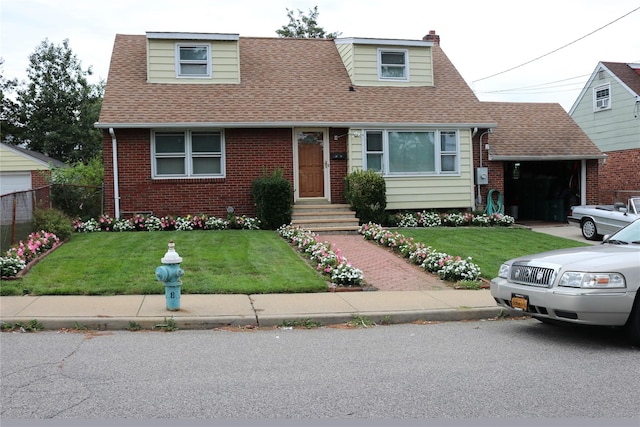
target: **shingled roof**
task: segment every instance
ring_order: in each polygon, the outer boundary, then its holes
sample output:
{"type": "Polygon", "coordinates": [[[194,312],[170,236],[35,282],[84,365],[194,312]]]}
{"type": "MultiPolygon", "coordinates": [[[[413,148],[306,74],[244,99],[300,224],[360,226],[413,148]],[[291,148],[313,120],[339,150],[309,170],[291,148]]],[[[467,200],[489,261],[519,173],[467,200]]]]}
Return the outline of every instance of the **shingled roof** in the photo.
{"type": "Polygon", "coordinates": [[[635,64],[637,68],[633,68],[628,64],[624,63],[610,62],[601,62],[610,72],[616,76],[637,95],[640,95],[640,68],[635,64]]]}
{"type": "Polygon", "coordinates": [[[146,83],[146,35],[116,35],[103,104],[97,127],[143,127],[176,125],[244,127],[320,125],[329,126],[442,124],[487,127],[495,126],[495,122],[485,109],[438,45],[433,46],[434,87],[370,87],[356,86],[354,91],[350,90],[351,82],[333,40],[323,39],[259,38],[239,38],[241,84],[172,84],[146,83]]]}
{"type": "Polygon", "coordinates": [[[521,160],[558,160],[597,159],[606,157],[558,103],[518,103],[496,102],[482,102],[482,105],[498,123],[498,127],[494,129],[488,140],[490,146],[489,153],[489,160],[521,160]]]}

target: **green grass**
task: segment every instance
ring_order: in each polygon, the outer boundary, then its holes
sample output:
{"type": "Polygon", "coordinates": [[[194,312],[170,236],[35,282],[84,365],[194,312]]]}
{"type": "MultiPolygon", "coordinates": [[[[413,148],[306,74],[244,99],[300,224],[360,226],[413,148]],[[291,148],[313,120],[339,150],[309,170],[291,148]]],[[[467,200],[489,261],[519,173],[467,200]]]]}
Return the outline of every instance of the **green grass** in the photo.
{"type": "MultiPolygon", "coordinates": [[[[164,285],[155,279],[155,269],[166,252],[169,240],[175,240],[176,250],[183,259],[181,266],[185,272],[182,281],[182,294],[216,294],[227,293],[246,294],[269,293],[321,292],[327,291],[326,279],[309,266],[282,238],[272,231],[227,230],[221,231],[92,233],[74,234],[71,240],[60,247],[35,266],[20,280],[1,281],[0,295],[21,295],[25,289],[32,295],[93,295],[164,294],[164,285]]],[[[398,232],[452,256],[470,257],[481,267],[482,277],[489,279],[495,277],[501,264],[511,258],[559,248],[583,246],[587,244],[525,229],[494,227],[474,227],[454,228],[401,228],[398,232]]]]}
{"type": "Polygon", "coordinates": [[[295,253],[283,239],[271,231],[226,230],[220,231],[92,233],[73,235],[72,239],[57,249],[36,265],[20,280],[2,281],[1,295],[21,295],[24,289],[35,295],[113,295],[136,294],[164,294],[164,285],[155,279],[155,268],[161,265],[161,259],[167,251],[169,239],[175,241],[175,249],[183,260],[181,266],[184,271],[181,292],[185,294],[210,294],[230,293],[243,294],[266,293],[322,292],[327,290],[327,281],[295,253]]]}
{"type": "Polygon", "coordinates": [[[415,241],[423,243],[437,251],[464,258],[470,257],[480,267],[483,278],[490,279],[497,276],[500,265],[507,260],[524,255],[556,249],[584,246],[589,246],[585,243],[536,232],[524,228],[488,227],[466,227],[460,228],[437,227],[433,228],[402,228],[397,231],[407,237],[413,237],[415,241]]]}

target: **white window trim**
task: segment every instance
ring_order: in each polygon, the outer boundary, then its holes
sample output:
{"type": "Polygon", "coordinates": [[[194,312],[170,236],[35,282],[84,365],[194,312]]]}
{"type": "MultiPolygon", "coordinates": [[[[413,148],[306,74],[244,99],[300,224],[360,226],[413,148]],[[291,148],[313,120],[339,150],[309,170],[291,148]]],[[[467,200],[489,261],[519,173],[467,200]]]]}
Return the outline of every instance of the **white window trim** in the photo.
{"type": "MultiPolygon", "coordinates": [[[[209,179],[213,178],[217,179],[226,178],[226,155],[224,131],[220,129],[199,129],[195,130],[173,129],[151,130],[151,153],[152,179],[160,180],[169,179],[209,179]],[[219,132],[221,140],[220,166],[221,170],[221,174],[202,175],[204,174],[193,174],[193,157],[191,141],[191,137],[194,132],[196,133],[219,132]],[[183,133],[185,137],[185,151],[184,155],[185,167],[185,174],[165,174],[159,175],[157,171],[156,158],[167,157],[176,158],[181,156],[175,155],[157,156],[155,148],[155,137],[156,133],[183,133]]],[[[208,155],[199,155],[195,157],[219,157],[208,155]]]]}
{"type": "Polygon", "coordinates": [[[410,78],[409,73],[409,49],[395,49],[377,48],[377,61],[378,79],[382,81],[393,81],[408,82],[410,78]],[[405,77],[384,77],[382,74],[382,54],[387,52],[394,53],[403,53],[405,58],[405,62],[404,66],[405,72],[405,77]]]}
{"type": "Polygon", "coordinates": [[[175,56],[176,64],[175,66],[176,78],[193,79],[211,78],[212,74],[212,48],[210,43],[176,43],[175,48],[175,56]],[[181,61],[180,56],[180,49],[184,47],[207,47],[206,74],[181,74],[181,64],[203,64],[203,61],[181,61]]]}
{"type": "Polygon", "coordinates": [[[460,143],[460,131],[457,129],[423,129],[376,129],[372,128],[363,130],[362,154],[364,171],[368,169],[367,160],[367,132],[382,132],[383,151],[382,152],[382,176],[386,178],[423,177],[461,176],[460,165],[461,160],[460,143]],[[391,132],[434,132],[434,143],[435,171],[431,172],[427,172],[393,173],[389,172],[389,143],[388,134],[391,132]],[[442,155],[449,156],[454,152],[442,152],[441,147],[440,140],[442,132],[456,132],[455,171],[442,171],[442,155]]]}
{"type": "Polygon", "coordinates": [[[611,109],[612,102],[611,95],[611,88],[610,83],[605,83],[607,84],[599,85],[593,88],[593,111],[595,112],[607,110],[611,109]],[[608,91],[608,96],[599,100],[597,98],[597,92],[605,89],[608,91]]]}

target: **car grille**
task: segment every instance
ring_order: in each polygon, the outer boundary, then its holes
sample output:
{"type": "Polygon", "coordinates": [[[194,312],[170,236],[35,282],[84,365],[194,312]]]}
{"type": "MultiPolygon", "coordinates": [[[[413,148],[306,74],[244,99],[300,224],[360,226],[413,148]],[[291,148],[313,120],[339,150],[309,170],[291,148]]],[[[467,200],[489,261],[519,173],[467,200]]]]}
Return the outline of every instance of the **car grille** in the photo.
{"type": "Polygon", "coordinates": [[[527,265],[513,264],[511,270],[511,275],[510,279],[512,282],[528,286],[543,287],[549,288],[551,287],[555,277],[555,270],[551,268],[538,267],[527,265]]]}

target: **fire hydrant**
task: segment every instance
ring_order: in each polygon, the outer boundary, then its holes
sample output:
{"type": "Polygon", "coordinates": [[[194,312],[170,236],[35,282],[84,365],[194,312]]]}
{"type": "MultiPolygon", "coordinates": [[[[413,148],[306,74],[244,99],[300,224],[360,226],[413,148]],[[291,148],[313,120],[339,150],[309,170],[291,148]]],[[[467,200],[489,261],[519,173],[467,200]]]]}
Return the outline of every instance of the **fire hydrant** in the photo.
{"type": "Polygon", "coordinates": [[[180,278],[184,275],[184,271],[180,267],[182,259],[175,250],[175,245],[172,239],[168,245],[168,250],[164,257],[161,260],[163,265],[157,267],[155,272],[157,280],[164,282],[165,289],[166,305],[167,310],[176,311],[180,309],[180,292],[181,282],[180,278]]]}

